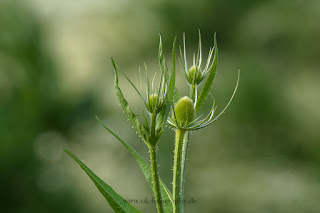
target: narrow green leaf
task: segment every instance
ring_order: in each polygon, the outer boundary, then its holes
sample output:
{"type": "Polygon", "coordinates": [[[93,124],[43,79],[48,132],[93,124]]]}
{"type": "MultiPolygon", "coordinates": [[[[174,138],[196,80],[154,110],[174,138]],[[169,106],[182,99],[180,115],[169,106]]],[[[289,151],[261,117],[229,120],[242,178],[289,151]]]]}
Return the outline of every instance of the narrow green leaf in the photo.
{"type": "Polygon", "coordinates": [[[147,66],[144,62],[145,71],[146,73],[147,87],[147,91],[146,92],[147,96],[147,100],[151,99],[150,98],[150,84],[148,75],[147,66]]]}
{"type": "Polygon", "coordinates": [[[179,100],[180,100],[181,96],[178,90],[175,88],[173,100],[176,104],[179,100]]]}
{"type": "Polygon", "coordinates": [[[201,42],[201,36],[200,29],[198,29],[199,33],[199,38],[198,51],[197,56],[196,67],[200,66],[202,62],[202,57],[201,42]]]}
{"type": "MultiPolygon", "coordinates": [[[[151,188],[154,190],[153,188],[152,179],[152,172],[151,167],[130,145],[123,140],[116,134],[105,125],[103,124],[101,120],[97,117],[98,122],[109,132],[122,143],[122,144],[131,154],[136,160],[138,163],[151,188]]],[[[160,185],[162,198],[164,202],[163,204],[166,213],[172,213],[173,202],[171,193],[167,187],[160,178],[160,185]]]]}
{"type": "Polygon", "coordinates": [[[175,79],[176,75],[175,56],[175,52],[176,40],[176,36],[173,43],[172,57],[173,55],[172,69],[170,77],[169,76],[167,72],[165,72],[165,78],[167,82],[168,86],[167,96],[165,108],[164,106],[163,109],[157,117],[157,132],[162,132],[161,128],[163,128],[163,123],[167,121],[171,107],[171,104],[175,94],[175,79]]]}
{"type": "Polygon", "coordinates": [[[150,129],[147,119],[143,111],[144,124],[144,128],[148,130],[150,129]]]}
{"type": "Polygon", "coordinates": [[[209,75],[201,92],[201,93],[196,102],[196,108],[195,106],[196,111],[200,111],[199,110],[203,104],[207,97],[211,88],[216,73],[218,58],[218,49],[216,39],[216,35],[215,33],[214,40],[214,46],[215,52],[214,57],[214,61],[211,67],[210,68],[209,75]]]}
{"type": "Polygon", "coordinates": [[[165,122],[167,121],[165,120],[164,119],[165,115],[167,111],[167,106],[168,105],[164,104],[162,109],[156,118],[156,137],[159,139],[163,131],[165,122]]]}
{"type": "Polygon", "coordinates": [[[94,183],[102,195],[105,197],[109,204],[116,213],[138,213],[141,211],[139,211],[130,204],[123,198],[118,194],[107,184],[103,181],[95,174],[83,163],[74,155],[70,152],[70,151],[66,150],[64,151],[71,156],[80,166],[87,174],[91,179],[94,183]]]}
{"type": "Polygon", "coordinates": [[[183,33],[183,40],[184,54],[185,69],[185,72],[189,71],[188,70],[187,60],[186,53],[186,44],[185,37],[185,33],[183,33]]]}
{"type": "Polygon", "coordinates": [[[195,106],[196,111],[200,111],[199,110],[206,99],[210,91],[211,87],[213,83],[214,78],[216,74],[218,61],[218,48],[217,43],[216,34],[214,34],[214,48],[215,50],[214,55],[214,59],[213,63],[210,68],[210,72],[205,84],[204,85],[200,95],[198,99],[197,98],[196,108],[195,106]]]}
{"type": "MultiPolygon", "coordinates": [[[[157,132],[162,133],[164,125],[162,124],[167,121],[168,115],[170,111],[171,107],[172,104],[169,104],[167,103],[162,110],[157,118],[156,124],[157,132]],[[167,111],[168,106],[169,108],[167,111]]],[[[176,88],[174,89],[173,102],[176,103],[180,100],[181,96],[178,90],[176,88]]],[[[160,135],[157,136],[160,137],[160,135]]]]}
{"type": "Polygon", "coordinates": [[[175,52],[176,40],[176,36],[173,43],[172,57],[173,57],[172,68],[171,75],[170,76],[168,88],[167,101],[167,111],[165,116],[165,120],[166,120],[169,114],[171,104],[174,96],[175,88],[175,80],[176,74],[175,57],[175,52]]]}
{"type": "Polygon", "coordinates": [[[142,93],[139,92],[139,91],[133,83],[127,76],[127,75],[124,74],[126,73],[122,73],[125,77],[135,90],[138,94],[140,98],[141,98],[145,105],[146,103],[142,94],[142,93]]]}
{"type": "Polygon", "coordinates": [[[184,66],[186,65],[182,63],[184,63],[184,58],[182,53],[181,46],[179,46],[180,56],[179,61],[180,67],[181,65],[181,70],[184,75],[186,78],[187,80],[187,72],[188,72],[184,66]]]}
{"type": "Polygon", "coordinates": [[[162,37],[160,33],[159,34],[159,47],[158,56],[159,64],[161,72],[162,72],[166,71],[164,69],[164,60],[162,48],[162,37]]]}
{"type": "Polygon", "coordinates": [[[111,58],[114,69],[115,75],[115,85],[116,95],[121,106],[129,121],[136,131],[144,141],[147,145],[149,142],[149,135],[147,131],[140,123],[136,116],[131,110],[128,103],[124,97],[124,96],[118,84],[118,73],[117,68],[113,59],[112,60],[111,58]]]}

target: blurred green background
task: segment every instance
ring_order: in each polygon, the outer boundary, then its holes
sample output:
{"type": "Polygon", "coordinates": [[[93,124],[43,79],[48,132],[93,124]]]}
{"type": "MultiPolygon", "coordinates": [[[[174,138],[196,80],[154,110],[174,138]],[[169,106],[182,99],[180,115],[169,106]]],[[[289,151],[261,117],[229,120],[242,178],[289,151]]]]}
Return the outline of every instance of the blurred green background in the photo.
{"type": "MultiPolygon", "coordinates": [[[[138,71],[145,61],[152,73],[159,71],[157,62],[158,32],[162,33],[166,58],[171,61],[171,47],[174,36],[178,36],[178,44],[182,45],[182,33],[186,32],[188,56],[197,50],[198,29],[201,30],[205,58],[213,39],[213,34],[217,32],[219,51],[218,71],[213,90],[219,111],[226,104],[233,91],[237,76],[237,70],[241,69],[240,85],[235,98],[229,109],[214,125],[192,134],[186,180],[185,199],[196,199],[196,203],[185,206],[185,212],[258,213],[316,213],[320,212],[320,109],[320,69],[320,0],[207,0],[189,1],[165,0],[158,1],[136,0],[67,0],[0,0],[0,156],[1,212],[27,213],[48,212],[68,212],[87,213],[113,212],[90,180],[75,162],[62,151],[67,147],[126,199],[152,199],[152,192],[138,166],[127,150],[95,121],[95,114],[132,145],[147,159],[147,150],[127,121],[114,96],[113,75],[110,57],[114,58],[119,66],[135,83],[139,84],[138,71]]],[[[172,181],[173,141],[173,132],[167,129],[159,146],[160,164],[160,174],[169,187],[172,181]]],[[[119,82],[134,110],[139,114],[143,106],[140,100],[122,76],[119,82]]],[[[184,78],[180,70],[177,74],[177,87],[183,95],[188,94],[184,78]]],[[[150,204],[132,204],[144,212],[156,212],[155,206],[150,204]]],[[[203,113],[211,107],[209,102],[203,113]]]]}

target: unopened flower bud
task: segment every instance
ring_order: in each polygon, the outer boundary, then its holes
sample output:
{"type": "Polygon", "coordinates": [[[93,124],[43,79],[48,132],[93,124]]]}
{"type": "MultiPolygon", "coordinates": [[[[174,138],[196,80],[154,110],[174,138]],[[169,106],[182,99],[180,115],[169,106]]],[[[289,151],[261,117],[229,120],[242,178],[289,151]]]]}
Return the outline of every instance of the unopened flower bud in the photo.
{"type": "Polygon", "coordinates": [[[147,110],[151,113],[159,113],[161,110],[163,105],[163,101],[159,100],[158,101],[158,97],[157,94],[152,94],[149,98],[147,105],[147,110]]]}
{"type": "Polygon", "coordinates": [[[200,84],[203,78],[202,75],[200,68],[201,67],[198,67],[194,65],[189,69],[188,74],[188,82],[191,84],[200,84]]]}
{"type": "Polygon", "coordinates": [[[195,111],[193,102],[189,97],[185,96],[186,97],[183,97],[176,103],[175,108],[175,114],[177,122],[179,127],[183,127],[187,125],[194,120],[195,116],[195,111]]]}

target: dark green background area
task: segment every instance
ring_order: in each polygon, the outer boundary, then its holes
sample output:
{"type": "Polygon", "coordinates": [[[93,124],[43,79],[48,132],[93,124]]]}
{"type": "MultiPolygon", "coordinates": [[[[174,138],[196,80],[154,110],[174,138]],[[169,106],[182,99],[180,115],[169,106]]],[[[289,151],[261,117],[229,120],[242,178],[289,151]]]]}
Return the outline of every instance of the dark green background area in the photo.
{"type": "MultiPolygon", "coordinates": [[[[241,70],[240,84],[235,99],[227,111],[216,123],[191,135],[191,140],[186,181],[186,199],[197,199],[195,204],[186,205],[185,212],[219,212],[223,213],[284,212],[320,212],[319,198],[320,194],[320,113],[319,109],[320,73],[320,24],[320,2],[316,0],[279,0],[243,1],[229,0],[171,1],[165,0],[154,2],[144,0],[132,1],[83,0],[78,2],[57,0],[47,1],[0,1],[0,162],[1,212],[23,213],[28,212],[112,212],[89,179],[63,151],[65,147],[72,151],[126,199],[152,199],[152,193],[138,167],[128,152],[97,124],[95,114],[147,158],[147,150],[127,121],[116,101],[113,86],[113,72],[109,57],[113,57],[121,69],[139,86],[138,71],[145,61],[151,72],[158,72],[157,57],[158,33],[162,34],[166,59],[170,62],[172,41],[177,36],[178,44],[182,46],[182,33],[186,32],[188,60],[191,65],[192,53],[197,50],[198,30],[201,29],[204,60],[213,42],[213,36],[216,31],[219,49],[218,71],[212,91],[219,110],[226,104],[236,83],[237,71],[241,70]]],[[[171,189],[173,152],[173,132],[168,129],[161,140],[159,149],[160,161],[160,174],[171,189]]],[[[128,83],[121,76],[120,85],[134,110],[140,115],[143,105],[128,83]]],[[[179,66],[177,72],[177,87],[184,96],[189,92],[179,66]]],[[[155,212],[155,206],[147,204],[132,204],[144,212],[155,212]]],[[[208,99],[201,114],[209,111],[212,100],[208,99]]]]}

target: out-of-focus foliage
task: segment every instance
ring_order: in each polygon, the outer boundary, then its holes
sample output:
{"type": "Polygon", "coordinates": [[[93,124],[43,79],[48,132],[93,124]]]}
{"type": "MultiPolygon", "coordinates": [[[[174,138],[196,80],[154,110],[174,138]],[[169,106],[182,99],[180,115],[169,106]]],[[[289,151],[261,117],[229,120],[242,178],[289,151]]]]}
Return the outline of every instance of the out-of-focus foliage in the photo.
{"type": "Polygon", "coordinates": [[[61,99],[56,76],[56,69],[49,51],[45,46],[45,41],[42,23],[34,14],[23,6],[18,4],[1,2],[0,11],[0,111],[0,144],[1,174],[0,178],[1,186],[1,212],[50,212],[77,211],[76,201],[72,198],[72,194],[64,184],[65,180],[63,174],[59,173],[59,167],[62,145],[62,138],[67,136],[74,121],[78,119],[87,119],[87,115],[92,113],[92,102],[86,101],[81,103],[71,102],[61,99]],[[41,150],[43,159],[50,161],[48,167],[34,155],[37,150],[41,150]]]}
{"type": "MultiPolygon", "coordinates": [[[[138,68],[146,62],[150,71],[158,71],[157,58],[158,31],[162,33],[166,58],[170,61],[170,51],[174,36],[178,35],[178,44],[182,45],[182,33],[186,31],[187,49],[190,53],[197,50],[198,27],[201,31],[205,56],[213,44],[213,34],[217,32],[219,59],[213,94],[219,109],[227,102],[236,82],[237,70],[241,69],[240,85],[235,99],[225,114],[213,125],[199,132],[192,134],[186,180],[185,199],[196,199],[196,203],[185,206],[185,212],[223,212],[227,213],[280,212],[319,212],[320,183],[319,178],[320,149],[319,72],[320,4],[319,0],[277,0],[247,1],[227,0],[172,1],[85,0],[78,1],[48,0],[33,0],[13,1],[0,1],[0,162],[1,212],[112,212],[85,175],[78,177],[81,171],[62,151],[68,147],[103,179],[127,199],[138,200],[151,199],[152,193],[141,172],[129,153],[99,126],[95,119],[95,113],[117,133],[124,133],[123,138],[147,159],[147,151],[117,105],[113,85],[113,71],[109,58],[114,57],[121,69],[134,83],[138,83],[138,68]],[[128,181],[125,175],[130,175],[132,180],[128,181]],[[114,162],[115,157],[120,161],[114,162]]],[[[168,186],[171,182],[173,133],[167,129],[164,134],[164,138],[159,144],[160,174],[168,186]]],[[[123,77],[118,80],[128,100],[137,114],[141,113],[142,103],[123,77]]],[[[183,95],[187,94],[184,77],[177,67],[177,86],[183,95]]],[[[132,204],[144,212],[155,212],[154,204],[132,204]]],[[[209,100],[203,112],[207,113],[211,104],[209,100]]]]}

